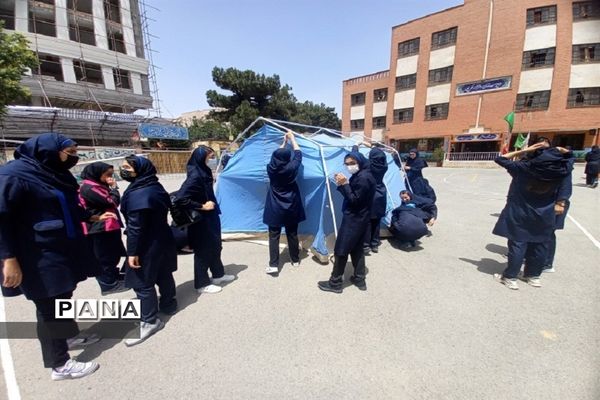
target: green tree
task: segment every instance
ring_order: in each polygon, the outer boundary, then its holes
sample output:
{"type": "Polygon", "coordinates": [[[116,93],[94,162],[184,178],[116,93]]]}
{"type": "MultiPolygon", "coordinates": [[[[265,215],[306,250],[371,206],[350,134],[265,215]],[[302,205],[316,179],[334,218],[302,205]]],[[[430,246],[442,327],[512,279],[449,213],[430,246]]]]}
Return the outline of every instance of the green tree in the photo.
{"type": "Polygon", "coordinates": [[[296,107],[296,113],[291,119],[291,121],[309,125],[317,126],[339,130],[341,127],[341,122],[336,113],[334,107],[327,107],[324,103],[316,104],[306,100],[304,103],[298,103],[296,107]]]}
{"type": "Polygon", "coordinates": [[[189,140],[192,142],[212,139],[219,140],[228,140],[230,135],[229,128],[223,123],[208,119],[201,119],[201,120],[194,118],[191,125],[188,126],[189,140]]]}
{"type": "Polygon", "coordinates": [[[218,109],[210,113],[210,118],[223,122],[229,122],[235,133],[239,133],[259,116],[276,119],[303,123],[339,129],[340,121],[333,109],[322,104],[318,105],[308,101],[300,104],[292,93],[292,88],[287,85],[282,85],[278,75],[268,76],[249,70],[242,71],[234,68],[223,69],[216,66],[212,72],[213,80],[218,87],[232,93],[228,95],[220,93],[215,90],[210,90],[206,92],[208,104],[218,109]]]}
{"type": "Polygon", "coordinates": [[[38,61],[34,52],[29,49],[27,40],[23,35],[16,33],[7,33],[3,31],[4,23],[0,21],[0,119],[6,114],[6,106],[16,101],[29,98],[30,94],[29,89],[21,85],[20,80],[28,68],[32,69],[37,67],[38,61]]]}

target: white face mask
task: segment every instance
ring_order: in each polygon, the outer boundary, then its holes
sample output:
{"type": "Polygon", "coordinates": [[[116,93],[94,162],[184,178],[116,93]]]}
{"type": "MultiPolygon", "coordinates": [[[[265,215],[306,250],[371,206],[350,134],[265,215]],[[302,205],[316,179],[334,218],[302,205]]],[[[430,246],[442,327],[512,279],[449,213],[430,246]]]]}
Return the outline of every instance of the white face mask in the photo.
{"type": "Polygon", "coordinates": [[[210,158],[206,160],[206,165],[211,169],[215,169],[217,165],[217,159],[215,158],[210,158]]]}
{"type": "Polygon", "coordinates": [[[346,166],[348,171],[350,174],[354,174],[358,172],[359,171],[359,167],[356,163],[355,165],[348,165],[346,166]]]}

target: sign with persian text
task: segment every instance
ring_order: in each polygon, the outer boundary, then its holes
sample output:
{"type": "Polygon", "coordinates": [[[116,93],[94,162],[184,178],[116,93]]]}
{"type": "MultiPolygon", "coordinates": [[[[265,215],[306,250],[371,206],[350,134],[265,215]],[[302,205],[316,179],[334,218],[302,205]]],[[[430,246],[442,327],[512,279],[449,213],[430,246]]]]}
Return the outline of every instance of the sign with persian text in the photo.
{"type": "Polygon", "coordinates": [[[456,95],[458,96],[476,94],[501,90],[510,89],[512,81],[512,76],[508,76],[506,77],[494,78],[471,82],[466,83],[458,84],[456,88],[456,95]]]}
{"type": "Polygon", "coordinates": [[[188,140],[188,132],[187,128],[179,126],[171,125],[161,125],[141,123],[138,127],[138,132],[141,138],[160,139],[183,140],[188,140]]]}

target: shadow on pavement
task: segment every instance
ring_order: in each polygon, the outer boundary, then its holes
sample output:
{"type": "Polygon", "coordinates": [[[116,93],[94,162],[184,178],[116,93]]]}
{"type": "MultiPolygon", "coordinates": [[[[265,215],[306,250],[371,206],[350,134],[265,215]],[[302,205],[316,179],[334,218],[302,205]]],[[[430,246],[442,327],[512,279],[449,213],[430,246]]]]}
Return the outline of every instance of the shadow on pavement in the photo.
{"type": "Polygon", "coordinates": [[[492,275],[496,273],[502,273],[506,267],[505,263],[501,263],[495,260],[487,258],[484,258],[480,260],[472,260],[464,258],[459,258],[459,260],[472,264],[476,266],[478,271],[487,274],[492,275]]]}
{"type": "Polygon", "coordinates": [[[504,257],[506,257],[508,253],[508,249],[506,246],[496,245],[498,244],[488,243],[485,248],[489,251],[503,256],[504,257]]]}
{"type": "Polygon", "coordinates": [[[500,213],[494,213],[490,214],[490,216],[498,218],[500,215],[500,213]]]}

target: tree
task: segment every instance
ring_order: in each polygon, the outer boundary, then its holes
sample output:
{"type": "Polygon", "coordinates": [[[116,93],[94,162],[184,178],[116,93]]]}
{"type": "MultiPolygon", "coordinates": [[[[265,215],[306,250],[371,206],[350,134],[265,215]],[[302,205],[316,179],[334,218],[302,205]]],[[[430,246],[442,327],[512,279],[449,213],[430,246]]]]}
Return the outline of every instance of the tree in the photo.
{"type": "Polygon", "coordinates": [[[0,20],[0,119],[5,115],[7,106],[15,101],[29,98],[30,94],[29,89],[21,85],[20,80],[29,67],[32,69],[37,67],[38,61],[35,53],[29,49],[27,39],[23,35],[16,33],[9,34],[4,32],[4,23],[0,20]]]}
{"type": "Polygon", "coordinates": [[[214,120],[204,119],[199,120],[194,118],[191,125],[188,127],[189,139],[191,142],[214,139],[215,140],[228,140],[230,135],[229,128],[224,124],[214,120]]]}
{"type": "Polygon", "coordinates": [[[214,90],[210,90],[206,92],[208,104],[218,109],[211,112],[210,118],[223,122],[229,122],[236,133],[241,132],[259,116],[276,119],[292,121],[338,129],[340,125],[340,121],[333,108],[315,104],[309,101],[300,104],[293,94],[290,86],[281,84],[279,75],[267,76],[248,70],[243,71],[233,68],[226,69],[215,67],[212,72],[213,80],[218,87],[232,93],[231,95],[221,94],[214,90]]]}

